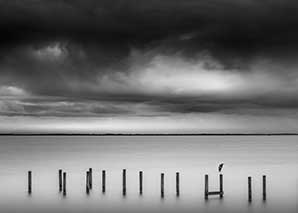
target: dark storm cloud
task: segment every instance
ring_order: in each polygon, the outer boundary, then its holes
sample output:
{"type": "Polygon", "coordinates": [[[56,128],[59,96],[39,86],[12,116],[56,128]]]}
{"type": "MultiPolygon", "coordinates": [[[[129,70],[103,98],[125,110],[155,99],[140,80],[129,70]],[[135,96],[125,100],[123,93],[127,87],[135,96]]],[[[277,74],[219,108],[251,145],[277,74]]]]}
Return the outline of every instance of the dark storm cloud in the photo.
{"type": "Polygon", "coordinates": [[[107,43],[121,45],[147,45],[148,43],[174,36],[181,36],[182,40],[190,40],[189,44],[199,44],[203,42],[211,48],[215,45],[227,49],[241,50],[245,52],[264,47],[291,45],[298,40],[296,27],[298,22],[297,12],[298,2],[290,0],[264,0],[260,1],[252,0],[210,0],[206,1],[190,0],[166,0],[162,1],[154,0],[115,0],[111,1],[105,0],[88,0],[84,1],[76,0],[54,0],[50,1],[44,0],[12,1],[8,0],[1,0],[0,7],[0,19],[2,43],[14,45],[19,42],[32,41],[59,38],[71,39],[81,42],[107,43]]]}
{"type": "MultiPolygon", "coordinates": [[[[197,51],[207,49],[230,66],[240,66],[233,63],[236,59],[245,61],[257,54],[269,54],[278,58],[287,55],[297,54],[298,30],[297,31],[298,18],[297,14],[298,3],[291,0],[264,0],[260,1],[252,0],[210,0],[206,1],[196,0],[166,0],[162,1],[154,0],[116,0],[112,1],[104,0],[99,1],[95,0],[82,1],[78,0],[54,0],[50,1],[44,0],[12,1],[8,0],[0,0],[0,20],[1,34],[0,39],[2,50],[23,44],[35,45],[45,41],[62,40],[77,43],[89,49],[93,46],[98,46],[114,56],[107,55],[108,59],[127,56],[130,47],[145,48],[159,46],[160,50],[166,53],[180,51],[190,57],[197,51]]],[[[1,51],[0,55],[5,56],[6,51],[1,51]]]]}
{"type": "Polygon", "coordinates": [[[298,89],[297,59],[298,53],[298,3],[291,0],[162,0],[100,0],[63,0],[34,0],[22,1],[0,0],[0,95],[0,114],[5,115],[68,116],[112,116],[122,114],[143,116],[162,115],[173,113],[212,113],[216,112],[227,113],[252,114],[261,111],[280,109],[295,109],[298,105],[297,93],[298,89]]]}

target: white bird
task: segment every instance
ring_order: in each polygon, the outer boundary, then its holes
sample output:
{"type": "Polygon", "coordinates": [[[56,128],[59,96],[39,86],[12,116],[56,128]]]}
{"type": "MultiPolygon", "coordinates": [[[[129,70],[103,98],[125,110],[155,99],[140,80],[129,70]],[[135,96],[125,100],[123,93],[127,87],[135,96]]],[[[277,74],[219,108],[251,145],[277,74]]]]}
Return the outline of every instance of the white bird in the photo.
{"type": "Polygon", "coordinates": [[[224,165],[224,163],[220,163],[222,164],[219,164],[218,169],[219,172],[221,172],[224,165]]]}

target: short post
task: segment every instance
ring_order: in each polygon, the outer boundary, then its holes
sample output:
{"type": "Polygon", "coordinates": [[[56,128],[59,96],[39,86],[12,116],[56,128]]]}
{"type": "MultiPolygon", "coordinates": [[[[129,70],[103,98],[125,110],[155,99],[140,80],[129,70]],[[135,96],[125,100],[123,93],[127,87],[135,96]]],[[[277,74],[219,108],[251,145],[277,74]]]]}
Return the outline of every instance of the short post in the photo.
{"type": "Polygon", "coordinates": [[[63,172],[63,196],[66,196],[66,172],[63,172]]]}
{"type": "Polygon", "coordinates": [[[220,189],[220,198],[223,198],[223,193],[224,195],[223,188],[223,175],[221,174],[219,175],[220,189]]]}
{"type": "Polygon", "coordinates": [[[90,175],[89,177],[89,171],[86,171],[86,194],[89,194],[89,189],[90,185],[89,183],[89,179],[90,175]]]}
{"type": "Polygon", "coordinates": [[[59,192],[62,192],[62,169],[59,169],[58,175],[59,181],[59,192]]]}
{"type": "Polygon", "coordinates": [[[32,171],[28,171],[28,194],[31,194],[32,192],[32,171]]]}
{"type": "Polygon", "coordinates": [[[161,197],[164,198],[164,173],[161,173],[161,197]]]}
{"type": "Polygon", "coordinates": [[[102,172],[102,193],[105,193],[106,191],[106,172],[104,169],[102,172]]]}
{"type": "Polygon", "coordinates": [[[252,178],[250,177],[248,177],[248,201],[251,202],[252,200],[252,178]]]}
{"type": "Polygon", "coordinates": [[[176,172],[176,196],[178,197],[180,194],[180,183],[179,176],[179,172],[176,172]]]}
{"type": "Polygon", "coordinates": [[[208,176],[206,173],[205,178],[205,193],[204,194],[205,200],[208,200],[208,191],[209,193],[208,184],[208,176]]]}
{"type": "Polygon", "coordinates": [[[139,171],[139,194],[142,195],[143,193],[143,172],[141,171],[139,171]]]}
{"type": "Polygon", "coordinates": [[[89,168],[89,187],[91,191],[92,188],[92,168],[89,168]]]}
{"type": "Polygon", "coordinates": [[[123,175],[122,182],[123,187],[122,190],[123,188],[122,193],[124,197],[126,194],[126,169],[123,169],[122,177],[123,175]]]}
{"type": "Polygon", "coordinates": [[[266,196],[267,198],[266,193],[266,177],[267,176],[263,175],[263,182],[262,180],[263,184],[262,183],[263,187],[262,186],[263,190],[263,201],[266,201],[266,196]]]}

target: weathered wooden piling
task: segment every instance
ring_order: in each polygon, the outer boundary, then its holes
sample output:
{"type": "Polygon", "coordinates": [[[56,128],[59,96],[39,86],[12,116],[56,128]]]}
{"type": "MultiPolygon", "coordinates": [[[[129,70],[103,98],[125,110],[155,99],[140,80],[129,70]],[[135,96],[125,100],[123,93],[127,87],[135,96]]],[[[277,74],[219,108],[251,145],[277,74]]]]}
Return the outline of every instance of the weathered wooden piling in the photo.
{"type": "Polygon", "coordinates": [[[176,196],[178,197],[180,194],[180,177],[179,172],[176,172],[176,196]]]}
{"type": "Polygon", "coordinates": [[[161,197],[164,198],[164,173],[161,173],[161,197]]]}
{"type": "Polygon", "coordinates": [[[58,175],[59,183],[59,192],[62,192],[62,169],[59,169],[58,175]]]}
{"type": "Polygon", "coordinates": [[[32,171],[28,171],[28,194],[31,194],[32,192],[32,171]]]}
{"type": "Polygon", "coordinates": [[[220,188],[219,186],[220,190],[219,193],[220,191],[220,198],[223,198],[223,193],[224,195],[223,188],[223,176],[221,173],[219,176],[220,188]]]}
{"type": "Polygon", "coordinates": [[[92,168],[89,168],[89,188],[91,191],[92,187],[92,168]]]}
{"type": "Polygon", "coordinates": [[[208,175],[206,173],[205,178],[205,190],[204,194],[205,200],[208,200],[208,195],[209,191],[208,187],[209,187],[208,179],[208,175]]]}
{"type": "Polygon", "coordinates": [[[89,171],[86,171],[86,194],[89,194],[90,188],[89,190],[90,185],[89,181],[91,180],[89,179],[90,177],[89,171]]]}
{"type": "Polygon", "coordinates": [[[248,201],[251,202],[252,200],[252,178],[250,177],[248,177],[248,201]]]}
{"type": "Polygon", "coordinates": [[[266,177],[264,174],[262,178],[263,178],[262,184],[263,182],[262,187],[263,191],[262,189],[263,192],[263,201],[266,201],[267,196],[266,189],[266,177]]]}
{"type": "Polygon", "coordinates": [[[139,194],[142,195],[143,193],[143,172],[141,171],[139,171],[139,194]]]}
{"type": "Polygon", "coordinates": [[[126,194],[126,169],[123,169],[122,176],[122,193],[124,197],[126,194]]]}
{"type": "Polygon", "coordinates": [[[209,195],[219,195],[220,199],[222,199],[224,194],[223,187],[223,176],[221,173],[219,176],[219,191],[209,191],[209,185],[208,176],[206,173],[205,178],[205,189],[204,194],[205,200],[208,200],[209,195]]]}
{"type": "Polygon", "coordinates": [[[102,172],[102,193],[105,193],[106,191],[106,172],[104,169],[102,172]]]}
{"type": "Polygon", "coordinates": [[[66,172],[63,172],[63,196],[66,196],[66,172]]]}

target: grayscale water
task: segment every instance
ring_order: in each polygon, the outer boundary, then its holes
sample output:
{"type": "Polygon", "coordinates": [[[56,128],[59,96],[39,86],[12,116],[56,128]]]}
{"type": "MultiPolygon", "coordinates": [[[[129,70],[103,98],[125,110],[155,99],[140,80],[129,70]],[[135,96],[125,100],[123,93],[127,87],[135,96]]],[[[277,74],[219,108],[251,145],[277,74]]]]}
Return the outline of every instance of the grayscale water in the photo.
{"type": "Polygon", "coordinates": [[[194,212],[202,213],[221,212],[297,212],[298,146],[298,136],[292,136],[152,136],[148,137],[142,136],[89,137],[37,136],[32,137],[10,136],[1,136],[0,141],[0,212],[20,212],[24,213],[47,212],[194,212]],[[209,174],[210,190],[218,190],[218,177],[217,166],[220,162],[224,162],[224,200],[217,197],[211,198],[206,202],[204,198],[204,174],[209,174]],[[62,197],[58,191],[58,172],[60,168],[67,171],[67,197],[62,197]],[[85,172],[89,167],[93,167],[93,189],[88,197],[85,192],[85,172]],[[247,176],[252,176],[253,181],[253,200],[250,205],[247,201],[247,176]],[[33,192],[31,196],[27,196],[27,170],[33,170],[33,192]],[[138,170],[144,171],[144,187],[143,196],[138,195],[138,170]],[[267,193],[268,199],[266,203],[262,202],[262,174],[267,175],[267,193]],[[127,169],[127,197],[122,197],[122,168],[127,169]],[[175,194],[175,171],[180,171],[181,193],[178,199],[175,194]],[[105,195],[101,193],[101,172],[104,168],[107,173],[107,187],[105,195]],[[160,176],[161,172],[165,173],[165,199],[160,199],[160,176]]]}

